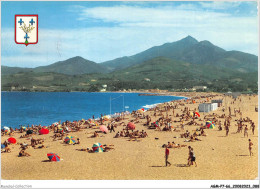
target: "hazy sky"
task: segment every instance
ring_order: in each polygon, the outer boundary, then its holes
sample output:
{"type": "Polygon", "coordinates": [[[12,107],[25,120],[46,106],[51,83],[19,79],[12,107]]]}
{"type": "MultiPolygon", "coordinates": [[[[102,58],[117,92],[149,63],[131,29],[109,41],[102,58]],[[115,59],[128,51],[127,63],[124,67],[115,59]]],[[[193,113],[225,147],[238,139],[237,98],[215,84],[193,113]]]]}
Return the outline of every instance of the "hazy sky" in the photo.
{"type": "Polygon", "coordinates": [[[1,61],[2,65],[25,67],[33,67],[46,65],[75,56],[79,56],[98,63],[120,57],[133,55],[154,46],[162,45],[167,42],[173,42],[190,35],[198,40],[209,40],[214,44],[227,50],[237,50],[258,55],[258,27],[257,2],[179,2],[87,2],[13,2],[1,1],[1,27],[2,31],[1,36],[1,61]],[[17,45],[14,40],[14,20],[15,14],[39,14],[39,40],[37,45],[17,45]]]}

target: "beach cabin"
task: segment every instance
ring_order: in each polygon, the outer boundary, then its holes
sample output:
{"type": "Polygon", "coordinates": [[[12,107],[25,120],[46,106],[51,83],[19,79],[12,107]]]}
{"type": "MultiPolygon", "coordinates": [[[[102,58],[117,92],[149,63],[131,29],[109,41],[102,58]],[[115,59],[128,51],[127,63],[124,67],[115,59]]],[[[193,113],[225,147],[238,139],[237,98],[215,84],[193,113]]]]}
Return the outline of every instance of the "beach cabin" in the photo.
{"type": "Polygon", "coordinates": [[[219,108],[221,105],[222,107],[223,100],[219,99],[217,100],[212,100],[211,103],[217,103],[219,108]]]}
{"type": "Polygon", "coordinates": [[[218,103],[211,103],[211,108],[212,106],[211,111],[212,111],[216,110],[218,107],[218,103]]]}
{"type": "Polygon", "coordinates": [[[199,104],[199,112],[208,112],[216,110],[218,108],[218,104],[216,103],[201,103],[203,104],[199,104]]]}

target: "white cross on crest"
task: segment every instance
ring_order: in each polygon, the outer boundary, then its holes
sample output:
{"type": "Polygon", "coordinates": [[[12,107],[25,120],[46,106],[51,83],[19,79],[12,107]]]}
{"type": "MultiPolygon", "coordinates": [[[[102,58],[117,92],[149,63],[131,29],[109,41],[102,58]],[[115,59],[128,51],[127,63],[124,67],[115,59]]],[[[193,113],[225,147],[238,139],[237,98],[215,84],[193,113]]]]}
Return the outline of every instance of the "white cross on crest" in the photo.
{"type": "Polygon", "coordinates": [[[15,15],[15,42],[18,44],[25,44],[26,46],[30,44],[37,44],[38,42],[38,15],[15,15]]]}

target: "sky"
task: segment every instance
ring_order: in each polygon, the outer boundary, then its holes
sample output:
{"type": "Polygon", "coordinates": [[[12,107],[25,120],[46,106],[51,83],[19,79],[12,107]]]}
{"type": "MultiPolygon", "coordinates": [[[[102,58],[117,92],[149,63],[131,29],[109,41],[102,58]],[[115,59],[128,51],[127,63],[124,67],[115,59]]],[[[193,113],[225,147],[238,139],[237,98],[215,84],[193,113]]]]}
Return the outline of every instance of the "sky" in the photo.
{"type": "Polygon", "coordinates": [[[78,1],[74,2],[70,1],[52,1],[27,2],[1,1],[1,64],[7,66],[28,67],[32,68],[47,65],[76,56],[80,56],[86,59],[99,63],[121,57],[126,56],[130,56],[152,47],[179,40],[189,35],[197,39],[198,41],[207,40],[220,47],[226,50],[237,50],[253,54],[258,55],[258,6],[256,1],[233,1],[235,2],[200,1],[144,2],[140,1],[136,2],[117,1],[117,2],[108,1],[90,2],[78,1]],[[25,46],[14,42],[14,18],[16,14],[38,14],[39,22],[38,44],[25,46]]]}

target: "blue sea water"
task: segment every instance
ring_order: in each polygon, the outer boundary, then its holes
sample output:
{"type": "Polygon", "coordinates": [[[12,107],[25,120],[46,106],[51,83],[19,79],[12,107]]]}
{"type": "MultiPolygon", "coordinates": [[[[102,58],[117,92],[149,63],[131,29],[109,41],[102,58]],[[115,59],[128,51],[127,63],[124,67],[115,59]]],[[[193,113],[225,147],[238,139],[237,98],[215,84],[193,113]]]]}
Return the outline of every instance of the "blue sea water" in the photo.
{"type": "Polygon", "coordinates": [[[130,111],[136,110],[144,107],[146,109],[150,107],[154,104],[175,100],[183,99],[185,97],[163,96],[138,96],[138,93],[98,93],[76,92],[54,92],[56,93],[48,92],[1,92],[1,127],[6,126],[10,126],[14,128],[19,128],[19,125],[37,124],[45,125],[50,125],[55,122],[69,120],[69,121],[92,118],[93,114],[95,118],[100,117],[101,113],[104,115],[110,115],[110,103],[111,105],[111,113],[121,112],[125,110],[130,111]],[[128,106],[128,108],[123,108],[128,106]]]}

